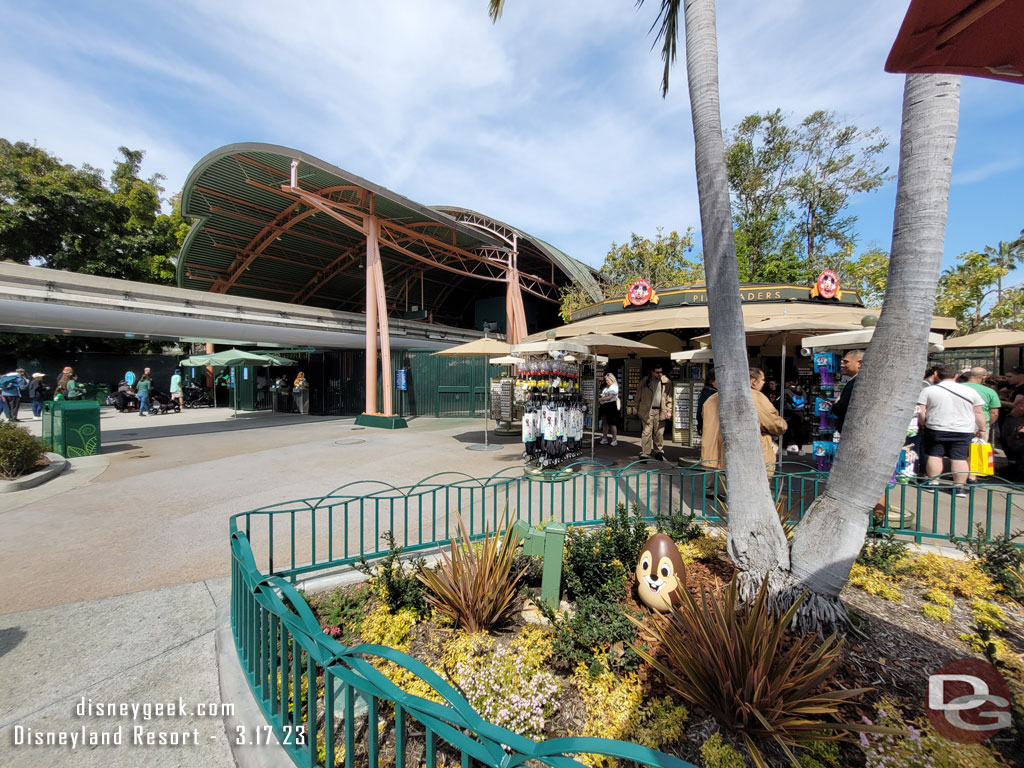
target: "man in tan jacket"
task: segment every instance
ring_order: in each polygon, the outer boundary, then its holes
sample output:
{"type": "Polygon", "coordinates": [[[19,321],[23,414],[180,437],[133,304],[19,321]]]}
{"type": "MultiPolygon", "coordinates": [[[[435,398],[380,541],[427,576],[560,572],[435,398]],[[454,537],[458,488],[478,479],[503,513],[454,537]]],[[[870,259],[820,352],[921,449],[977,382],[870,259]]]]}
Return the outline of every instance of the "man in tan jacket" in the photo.
{"type": "Polygon", "coordinates": [[[672,415],[672,382],[665,376],[661,365],[657,363],[650,373],[639,381],[638,416],[642,423],[641,448],[639,459],[655,458],[660,461],[664,461],[663,443],[665,422],[672,415]]]}
{"type": "MultiPolygon", "coordinates": [[[[777,455],[777,448],[772,437],[781,435],[787,430],[787,424],[767,398],[761,391],[765,382],[765,374],[759,368],[750,368],[750,380],[754,405],[757,412],[761,435],[760,439],[762,452],[769,476],[773,473],[777,455]]],[[[725,469],[725,457],[719,418],[719,394],[714,394],[706,401],[703,408],[703,428],[701,450],[701,463],[710,469],[725,469]]]]}

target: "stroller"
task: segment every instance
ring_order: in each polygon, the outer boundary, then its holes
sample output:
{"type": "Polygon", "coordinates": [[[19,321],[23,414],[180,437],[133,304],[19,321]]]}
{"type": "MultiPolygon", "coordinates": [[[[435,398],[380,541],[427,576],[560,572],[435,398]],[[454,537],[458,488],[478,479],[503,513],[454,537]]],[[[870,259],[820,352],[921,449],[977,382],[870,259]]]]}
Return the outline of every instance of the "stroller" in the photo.
{"type": "Polygon", "coordinates": [[[149,407],[151,415],[159,415],[174,412],[180,412],[180,406],[176,400],[172,400],[168,394],[157,390],[152,390],[150,394],[150,402],[149,407]]]}
{"type": "Polygon", "coordinates": [[[204,388],[195,384],[188,384],[183,391],[183,404],[185,408],[212,407],[214,404],[212,397],[208,394],[204,388]]]}

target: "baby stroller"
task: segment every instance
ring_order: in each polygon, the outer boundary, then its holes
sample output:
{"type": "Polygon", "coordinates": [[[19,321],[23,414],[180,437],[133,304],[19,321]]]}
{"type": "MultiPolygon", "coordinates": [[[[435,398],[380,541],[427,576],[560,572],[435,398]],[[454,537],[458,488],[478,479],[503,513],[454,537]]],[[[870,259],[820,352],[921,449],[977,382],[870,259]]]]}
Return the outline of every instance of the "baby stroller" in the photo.
{"type": "Polygon", "coordinates": [[[157,415],[173,412],[180,412],[180,406],[176,400],[172,400],[168,394],[160,391],[152,390],[150,396],[150,414],[157,415]]]}
{"type": "Polygon", "coordinates": [[[195,384],[188,384],[183,391],[183,404],[185,408],[212,407],[214,404],[212,397],[208,394],[204,388],[195,384]]]}

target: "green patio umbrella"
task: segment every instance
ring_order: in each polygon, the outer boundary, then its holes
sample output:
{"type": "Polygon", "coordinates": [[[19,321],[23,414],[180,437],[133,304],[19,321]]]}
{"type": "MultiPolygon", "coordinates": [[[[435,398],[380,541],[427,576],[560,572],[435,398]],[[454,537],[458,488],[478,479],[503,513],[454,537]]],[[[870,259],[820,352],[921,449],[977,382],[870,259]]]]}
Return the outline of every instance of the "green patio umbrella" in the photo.
{"type": "MultiPolygon", "coordinates": [[[[253,353],[232,348],[218,352],[191,356],[180,361],[179,365],[187,367],[218,366],[223,367],[254,366],[288,366],[297,365],[296,361],[276,355],[253,353]]],[[[237,395],[238,389],[237,384],[233,387],[234,393],[234,410],[233,417],[237,416],[237,395]]]]}

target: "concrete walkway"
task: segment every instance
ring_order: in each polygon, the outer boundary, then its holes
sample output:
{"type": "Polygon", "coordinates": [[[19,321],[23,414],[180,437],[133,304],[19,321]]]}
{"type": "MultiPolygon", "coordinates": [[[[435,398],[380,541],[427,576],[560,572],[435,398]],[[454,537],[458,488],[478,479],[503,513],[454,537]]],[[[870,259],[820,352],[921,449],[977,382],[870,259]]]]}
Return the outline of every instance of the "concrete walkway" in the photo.
{"type": "MultiPolygon", "coordinates": [[[[491,453],[466,450],[483,439],[481,419],[413,419],[408,430],[392,431],[355,428],[351,419],[260,413],[232,416],[225,410],[205,409],[145,418],[104,409],[101,421],[102,455],[71,460],[70,470],[43,486],[0,496],[0,581],[0,680],[0,766],[233,766],[236,760],[282,766],[291,764],[276,748],[251,747],[233,755],[228,740],[243,717],[198,716],[200,703],[224,703],[241,711],[249,692],[219,682],[215,642],[217,608],[229,593],[228,519],[231,514],[285,500],[320,495],[350,481],[377,479],[397,485],[414,483],[436,472],[457,470],[480,478],[521,463],[521,446],[517,438],[494,438],[502,448],[491,453]],[[106,705],[185,703],[186,716],[78,716],[75,709],[83,700],[106,705]],[[82,737],[84,725],[87,733],[122,732],[123,745],[84,746],[15,745],[15,735],[82,737]],[[198,745],[132,745],[136,726],[168,739],[185,732],[198,734],[198,745]]],[[[627,438],[617,447],[598,446],[608,460],[625,466],[638,452],[627,438]]],[[[38,434],[39,422],[24,423],[38,434]]]]}
{"type": "MultiPolygon", "coordinates": [[[[483,439],[481,419],[416,419],[403,431],[359,429],[348,419],[265,413],[238,414],[210,409],[145,417],[103,410],[103,455],[72,460],[70,470],[39,488],[0,495],[0,580],[0,680],[0,766],[172,766],[291,765],[278,749],[262,746],[231,752],[236,726],[258,723],[247,689],[218,677],[216,634],[230,653],[230,633],[224,631],[229,568],[228,518],[235,513],[288,500],[319,496],[351,481],[380,480],[396,485],[411,484],[435,473],[457,471],[479,478],[522,464],[521,445],[515,437],[491,438],[502,447],[492,453],[466,450],[483,439]],[[115,732],[121,726],[123,744],[89,747],[16,745],[15,736],[73,734],[115,732]],[[183,703],[185,716],[78,715],[75,708],[84,701],[107,705],[183,703]],[[226,704],[237,708],[234,716],[199,716],[199,704],[226,704]],[[132,744],[138,738],[179,738],[190,733],[188,745],[132,744]]],[[[617,447],[598,446],[598,455],[615,466],[626,466],[638,454],[636,439],[625,437],[617,447]]],[[[695,456],[668,445],[669,461],[695,456]]],[[[38,432],[40,422],[25,423],[38,432]]]]}

